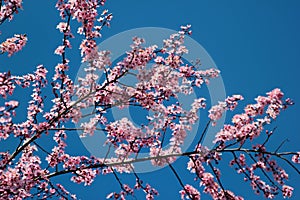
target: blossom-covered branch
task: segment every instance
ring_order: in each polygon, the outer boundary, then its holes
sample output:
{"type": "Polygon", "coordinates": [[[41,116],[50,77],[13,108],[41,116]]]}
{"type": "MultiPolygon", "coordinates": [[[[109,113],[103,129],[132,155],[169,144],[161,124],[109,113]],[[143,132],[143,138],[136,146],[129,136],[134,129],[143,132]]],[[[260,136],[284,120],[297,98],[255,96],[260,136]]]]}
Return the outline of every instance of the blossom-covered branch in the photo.
{"type": "MultiPolygon", "coordinates": [[[[234,166],[235,171],[242,175],[256,193],[261,193],[267,198],[272,198],[280,193],[285,197],[292,197],[293,187],[286,185],[289,173],[279,164],[279,160],[284,162],[299,175],[300,171],[297,166],[300,162],[300,153],[295,151],[287,152],[280,152],[280,147],[273,149],[266,148],[275,132],[267,130],[282,111],[293,104],[292,100],[283,98],[283,92],[277,88],[255,99],[257,103],[246,105],[243,113],[234,115],[230,124],[226,124],[216,135],[213,148],[209,149],[202,145],[203,138],[209,126],[215,125],[227,110],[233,110],[238,106],[237,102],[244,99],[241,95],[232,95],[208,109],[207,116],[209,120],[203,131],[198,133],[191,131],[194,125],[198,123],[200,110],[207,109],[206,98],[196,97],[188,108],[179,103],[179,95],[188,95],[219,76],[220,71],[216,69],[202,69],[185,61],[182,56],[189,52],[183,42],[186,36],[191,34],[191,25],[181,26],[180,30],[157,45],[145,46],[145,40],[134,36],[131,47],[117,63],[110,61],[110,51],[99,51],[96,44],[104,27],[109,25],[113,15],[103,8],[105,0],[58,0],[56,5],[62,21],[56,27],[62,35],[62,42],[53,52],[61,57],[59,63],[53,68],[54,74],[51,81],[47,79],[47,70],[43,65],[39,65],[34,73],[20,76],[12,75],[10,71],[0,73],[0,94],[3,99],[3,106],[0,106],[0,141],[7,140],[17,141],[15,146],[5,152],[0,152],[0,199],[50,198],[57,197],[61,199],[77,199],[75,195],[66,190],[62,184],[53,182],[54,177],[70,174],[72,183],[91,185],[97,176],[112,175],[120,187],[120,191],[113,191],[105,197],[115,199],[124,199],[128,196],[135,196],[138,190],[144,191],[146,199],[154,199],[159,192],[148,183],[144,183],[135,170],[135,163],[149,161],[154,167],[169,166],[181,188],[178,195],[183,199],[201,199],[201,190],[215,199],[244,199],[228,190],[222,178],[220,167],[225,154],[232,156],[229,166],[234,166]],[[98,131],[105,135],[106,139],[103,145],[109,146],[104,157],[73,155],[65,149],[69,145],[68,135],[75,131],[81,131],[81,137],[93,136],[98,131]],[[78,85],[69,77],[70,59],[67,53],[72,50],[72,39],[76,36],[82,39],[79,48],[81,52],[81,61],[86,63],[85,74],[78,78],[78,85]],[[112,119],[109,114],[113,108],[121,109],[127,107],[136,107],[149,111],[144,124],[136,124],[127,118],[116,120],[112,119]],[[16,87],[32,89],[31,99],[28,103],[25,119],[21,123],[17,117],[22,115],[17,108],[24,103],[13,100],[16,87]],[[187,183],[181,180],[181,171],[172,165],[181,156],[187,163],[187,172],[191,172],[196,178],[187,183]],[[194,149],[186,152],[182,149],[189,134],[199,134],[199,139],[194,149]],[[134,186],[121,180],[122,173],[130,173],[135,181],[134,186]],[[40,144],[41,138],[53,139],[50,149],[40,144]],[[72,21],[76,20],[80,25],[75,34],[72,21]],[[129,85],[123,81],[130,76],[135,82],[129,85]],[[51,90],[50,94],[45,92],[48,86],[51,90]],[[100,77],[99,73],[104,73],[104,79],[100,77]],[[142,156],[141,152],[146,152],[147,156],[142,156]]],[[[21,50],[27,40],[26,35],[16,35],[0,44],[1,53],[7,52],[9,56],[21,50]]],[[[11,17],[21,5],[22,1],[7,1],[1,7],[0,21],[11,17]]]]}

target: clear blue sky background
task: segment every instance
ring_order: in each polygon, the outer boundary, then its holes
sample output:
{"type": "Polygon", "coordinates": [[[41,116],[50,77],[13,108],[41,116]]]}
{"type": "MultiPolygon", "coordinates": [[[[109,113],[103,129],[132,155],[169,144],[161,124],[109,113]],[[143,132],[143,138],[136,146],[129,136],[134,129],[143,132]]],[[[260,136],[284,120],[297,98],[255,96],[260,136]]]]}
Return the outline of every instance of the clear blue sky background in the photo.
{"type": "MultiPolygon", "coordinates": [[[[192,24],[193,33],[192,38],[198,41],[209,53],[221,71],[227,94],[241,93],[245,98],[245,102],[251,103],[258,94],[262,94],[276,87],[280,87],[286,95],[295,100],[296,105],[284,112],[275,123],[279,127],[276,131],[277,135],[272,140],[275,149],[284,139],[290,139],[281,150],[291,150],[300,149],[299,123],[300,103],[299,82],[300,52],[300,1],[294,0],[269,0],[261,1],[257,0],[249,1],[232,0],[228,1],[174,0],[161,0],[143,1],[139,0],[123,1],[108,1],[106,6],[114,15],[111,28],[102,32],[104,39],[123,31],[135,28],[153,26],[177,30],[180,25],[188,23],[192,24]]],[[[60,61],[59,57],[53,54],[54,50],[61,42],[61,36],[55,28],[59,20],[58,13],[54,7],[56,1],[24,1],[24,10],[17,15],[15,20],[0,27],[2,34],[0,35],[1,41],[15,33],[26,33],[30,39],[23,51],[10,58],[3,54],[0,58],[0,70],[5,71],[10,69],[13,74],[20,74],[32,72],[38,64],[44,64],[52,75],[54,67],[60,61]]],[[[102,199],[107,194],[115,189],[119,190],[117,183],[111,176],[103,176],[96,179],[93,185],[88,188],[68,182],[69,177],[59,179],[66,183],[71,192],[77,193],[80,199],[102,199]]],[[[178,199],[180,187],[173,174],[167,169],[157,171],[152,174],[141,174],[142,178],[161,191],[158,199],[178,199]]],[[[245,199],[258,199],[262,198],[253,194],[248,184],[241,184],[242,176],[234,176],[232,168],[222,172],[224,183],[237,194],[244,195],[245,199]]],[[[73,51],[67,54],[71,61],[71,78],[75,77],[76,72],[80,65],[79,51],[77,49],[80,40],[74,40],[73,51]]],[[[88,154],[75,133],[69,137],[72,142],[70,148],[76,153],[88,154]]],[[[291,173],[289,184],[295,186],[299,185],[300,178],[291,173]]],[[[24,109],[29,98],[19,89],[19,98],[23,103],[24,109]]],[[[193,180],[184,170],[180,170],[184,181],[193,180]]],[[[300,199],[300,187],[295,190],[294,199],[300,199]]],[[[177,162],[174,167],[185,168],[184,164],[177,162]]],[[[126,182],[130,175],[126,175],[121,178],[126,182]]],[[[204,195],[204,199],[210,199],[204,195]]],[[[281,199],[280,195],[277,199],[281,199]]]]}

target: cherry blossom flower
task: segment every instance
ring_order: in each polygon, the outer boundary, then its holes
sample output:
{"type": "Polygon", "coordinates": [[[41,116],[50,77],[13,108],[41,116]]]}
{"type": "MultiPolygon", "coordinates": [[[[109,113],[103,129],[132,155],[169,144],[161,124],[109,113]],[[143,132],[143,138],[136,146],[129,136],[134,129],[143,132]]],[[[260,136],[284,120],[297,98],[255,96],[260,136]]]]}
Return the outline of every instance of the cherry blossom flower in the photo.
{"type": "Polygon", "coordinates": [[[292,195],[294,189],[292,187],[285,185],[282,187],[283,193],[283,197],[286,198],[290,198],[292,195]]]}
{"type": "Polygon", "coordinates": [[[200,192],[192,186],[187,184],[186,186],[185,184],[184,190],[182,190],[180,191],[181,197],[181,199],[190,199],[189,196],[193,197],[191,198],[195,200],[199,200],[201,199],[200,196],[200,192]]]}
{"type": "Polygon", "coordinates": [[[295,163],[300,163],[300,152],[297,152],[297,154],[292,156],[292,161],[295,163]]]}
{"type": "MultiPolygon", "coordinates": [[[[40,64],[33,73],[19,76],[12,75],[11,72],[0,73],[0,96],[5,99],[0,106],[0,140],[20,139],[18,147],[14,151],[0,152],[0,199],[49,198],[78,199],[59,183],[53,184],[52,178],[68,173],[72,182],[86,186],[91,185],[97,176],[113,175],[120,185],[120,191],[113,191],[107,195],[106,199],[125,199],[136,194],[137,189],[143,191],[146,199],[153,199],[158,195],[158,191],[147,183],[145,184],[135,172],[134,163],[149,160],[153,166],[169,166],[180,157],[188,157],[187,168],[194,177],[195,185],[185,184],[179,181],[182,187],[179,193],[182,199],[200,199],[200,189],[215,199],[244,199],[225,188],[222,183],[222,173],[218,165],[223,159],[223,154],[230,153],[233,157],[229,164],[234,167],[237,173],[243,175],[245,180],[256,193],[262,192],[265,198],[274,198],[280,191],[285,199],[292,196],[293,188],[284,184],[290,177],[277,160],[287,161],[286,157],[292,155],[292,162],[299,163],[300,152],[279,153],[275,151],[271,152],[266,144],[275,131],[265,131],[267,139],[263,142],[256,140],[278,115],[294,102],[290,99],[283,99],[283,92],[277,88],[255,99],[256,103],[247,105],[242,113],[234,115],[230,124],[225,124],[215,137],[215,148],[209,149],[200,143],[206,131],[206,127],[195,148],[188,152],[183,152],[183,146],[187,137],[194,133],[192,129],[199,119],[199,109],[206,109],[206,100],[202,97],[197,97],[187,110],[179,101],[179,95],[188,95],[220,75],[220,71],[216,69],[201,69],[184,61],[182,56],[189,52],[184,43],[185,36],[191,34],[191,25],[181,26],[179,31],[162,41],[162,48],[156,45],[146,46],[146,41],[139,37],[134,37],[131,46],[117,64],[112,64],[109,51],[98,51],[97,40],[105,26],[109,26],[113,16],[107,9],[101,9],[106,0],[58,0],[56,6],[62,19],[56,27],[63,37],[63,41],[56,49],[54,53],[61,57],[61,62],[54,67],[54,74],[49,85],[46,68],[40,64]],[[105,157],[99,157],[79,155],[72,155],[67,149],[69,142],[68,136],[71,131],[81,131],[81,137],[90,137],[98,130],[102,131],[106,138],[105,144],[110,148],[105,157]],[[73,30],[71,20],[78,21],[77,33],[82,40],[79,46],[81,53],[81,61],[88,63],[84,69],[85,75],[78,78],[78,84],[74,84],[69,76],[70,62],[67,49],[72,47],[73,30]],[[110,117],[111,108],[137,107],[148,111],[145,124],[135,124],[126,117],[116,121],[110,117]],[[14,100],[12,95],[17,87],[32,89],[24,120],[16,123],[16,116],[23,114],[19,110],[23,102],[14,100]],[[118,176],[123,173],[132,173],[136,180],[134,184],[124,183],[118,176]],[[54,139],[47,148],[39,145],[40,138],[54,139]],[[126,77],[132,77],[136,82],[130,85],[123,82],[126,77]],[[45,97],[46,86],[50,88],[52,97],[45,97]],[[98,72],[105,73],[104,81],[99,77],[98,72]],[[140,152],[147,152],[147,157],[140,158],[140,152]],[[84,111],[93,109],[88,114],[84,111]],[[79,125],[73,128],[69,125],[79,125]],[[50,105],[45,106],[47,100],[50,105]]],[[[233,110],[238,106],[238,101],[244,98],[240,95],[233,95],[211,107],[208,117],[214,126],[227,110],[233,110]]],[[[10,56],[22,49],[27,41],[26,35],[16,35],[0,44],[0,51],[10,56]]],[[[22,0],[4,0],[0,13],[0,25],[7,19],[11,20],[13,16],[22,6],[22,0]]]]}
{"type": "Polygon", "coordinates": [[[14,37],[10,38],[9,38],[5,41],[0,44],[0,49],[1,53],[3,53],[7,52],[9,57],[13,55],[15,53],[21,50],[26,45],[27,41],[27,36],[25,35],[19,34],[15,34],[14,37]]]}
{"type": "Polygon", "coordinates": [[[225,102],[219,102],[219,104],[212,107],[209,111],[209,118],[213,121],[213,125],[215,125],[216,121],[221,118],[224,112],[229,109],[232,110],[234,110],[235,109],[237,105],[237,101],[242,100],[243,100],[243,97],[240,95],[234,95],[230,97],[227,97],[225,100],[225,102]]]}

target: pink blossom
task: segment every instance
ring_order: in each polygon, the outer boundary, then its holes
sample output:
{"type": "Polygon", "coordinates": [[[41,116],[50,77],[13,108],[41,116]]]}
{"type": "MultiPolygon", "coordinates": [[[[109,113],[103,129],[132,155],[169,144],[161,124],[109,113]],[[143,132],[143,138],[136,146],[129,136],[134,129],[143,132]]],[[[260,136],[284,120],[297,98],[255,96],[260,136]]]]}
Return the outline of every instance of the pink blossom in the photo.
{"type": "Polygon", "coordinates": [[[295,163],[299,163],[300,165],[300,152],[296,152],[298,153],[292,156],[292,161],[295,163]]]}
{"type": "Polygon", "coordinates": [[[9,38],[5,41],[0,44],[0,51],[3,53],[7,52],[9,57],[15,53],[21,50],[26,44],[27,40],[27,36],[25,35],[19,34],[15,34],[14,37],[10,38],[9,38]]]}
{"type": "Polygon", "coordinates": [[[61,33],[66,32],[69,27],[67,23],[63,22],[60,22],[57,26],[56,28],[59,29],[59,30],[61,33]]]}
{"type": "MultiPolygon", "coordinates": [[[[179,101],[179,95],[192,93],[196,87],[201,87],[220,75],[220,71],[216,69],[199,70],[196,65],[187,64],[181,56],[189,52],[184,43],[185,36],[191,34],[190,25],[181,26],[179,31],[163,41],[163,46],[160,50],[157,45],[146,46],[146,40],[135,36],[129,49],[117,64],[112,65],[109,51],[98,51],[97,40],[101,36],[103,28],[110,25],[112,14],[102,8],[106,0],[58,0],[56,4],[61,20],[56,27],[62,35],[63,41],[53,52],[61,57],[61,62],[54,67],[54,74],[48,86],[47,69],[42,65],[38,65],[34,73],[15,77],[9,72],[0,74],[0,95],[4,98],[13,94],[16,87],[29,88],[31,92],[24,120],[18,123],[15,117],[21,114],[18,101],[9,99],[0,106],[0,140],[6,140],[15,137],[20,142],[13,151],[0,152],[0,165],[1,199],[49,198],[76,199],[76,196],[67,191],[63,185],[53,183],[51,178],[69,173],[72,182],[87,186],[92,184],[97,176],[114,175],[121,188],[120,192],[112,191],[106,198],[125,199],[130,195],[135,195],[136,190],[143,190],[146,199],[153,199],[159,193],[156,189],[141,180],[138,174],[134,173],[136,181],[133,186],[118,178],[119,174],[133,172],[135,162],[149,160],[153,166],[162,166],[169,165],[185,155],[188,159],[187,168],[201,188],[214,199],[243,199],[221,185],[222,174],[217,164],[223,159],[223,154],[229,153],[233,155],[230,165],[235,167],[238,174],[242,174],[254,191],[263,193],[266,198],[273,198],[280,190],[285,198],[292,196],[293,187],[284,185],[289,175],[273,157],[284,158],[287,154],[280,154],[276,152],[269,152],[266,143],[273,132],[267,132],[265,143],[254,140],[261,135],[266,125],[271,123],[281,112],[294,103],[289,99],[283,100],[283,94],[280,89],[275,89],[263,96],[258,96],[255,103],[246,106],[243,113],[234,115],[230,124],[226,124],[215,136],[216,147],[211,150],[201,144],[201,136],[192,129],[199,119],[199,110],[207,108],[204,97],[196,97],[188,110],[179,101]],[[105,157],[74,155],[67,153],[70,131],[79,131],[82,137],[92,136],[99,129],[103,131],[109,151],[105,157]],[[74,84],[67,71],[71,68],[65,48],[72,48],[73,26],[72,20],[79,22],[78,33],[82,40],[79,46],[82,62],[87,62],[84,76],[78,78],[78,84],[74,84]],[[127,118],[114,120],[109,116],[112,107],[121,109],[134,106],[148,111],[145,124],[135,124],[127,118]],[[188,152],[183,152],[183,146],[187,137],[197,134],[198,145],[188,152]],[[48,137],[53,140],[44,147],[40,146],[40,141],[48,137]],[[123,82],[128,76],[137,81],[130,85],[123,82]],[[146,152],[148,156],[140,158],[142,152],[146,152]],[[105,75],[104,80],[99,76],[99,72],[105,75]],[[264,174],[268,174],[268,181],[264,180],[264,174]],[[51,95],[44,96],[47,92],[47,86],[51,95]],[[86,115],[86,109],[93,109],[86,115]],[[256,144],[249,148],[245,146],[250,144],[256,144]],[[72,123],[81,127],[73,128],[72,123]],[[275,185],[282,186],[282,190],[275,185]],[[153,65],[149,70],[149,64],[153,65]],[[49,105],[43,105],[48,101],[49,105]]],[[[233,95],[209,109],[208,117],[213,124],[224,115],[227,110],[233,110],[238,106],[238,101],[244,98],[240,95],[233,95]]],[[[0,50],[10,56],[23,48],[27,41],[26,35],[16,35],[0,44],[0,50]]],[[[11,19],[21,6],[22,0],[4,0],[0,13],[0,23],[7,19],[11,19]]],[[[181,198],[200,199],[200,191],[191,184],[184,185],[180,192],[181,198]]],[[[299,163],[299,153],[293,153],[292,162],[299,163]]]]}
{"type": "Polygon", "coordinates": [[[21,8],[22,10],[22,0],[14,0],[12,1],[6,1],[2,2],[1,6],[0,15],[0,21],[1,25],[7,18],[10,22],[13,18],[15,16],[13,15],[18,13],[21,8]]]}
{"type": "Polygon", "coordinates": [[[283,197],[286,198],[290,198],[292,196],[293,192],[294,189],[292,187],[285,185],[282,186],[283,193],[283,197]]]}
{"type": "Polygon", "coordinates": [[[216,121],[221,118],[224,112],[229,109],[232,110],[234,110],[236,108],[238,100],[243,100],[243,97],[240,95],[234,95],[230,97],[227,97],[225,100],[225,102],[219,102],[219,104],[217,105],[212,106],[212,107],[209,111],[209,118],[213,121],[213,125],[215,125],[216,121]]]}
{"type": "Polygon", "coordinates": [[[19,104],[19,102],[17,101],[11,100],[13,101],[5,102],[5,106],[9,107],[7,106],[9,106],[13,108],[17,107],[19,104]]]}
{"type": "Polygon", "coordinates": [[[187,199],[191,199],[189,198],[191,195],[192,199],[196,200],[200,200],[200,192],[192,186],[187,184],[187,185],[184,186],[184,190],[182,190],[180,191],[181,197],[182,200],[187,199]]]}
{"type": "Polygon", "coordinates": [[[63,46],[58,46],[56,50],[55,49],[55,54],[60,55],[62,55],[64,53],[65,49],[65,47],[63,46]]]}

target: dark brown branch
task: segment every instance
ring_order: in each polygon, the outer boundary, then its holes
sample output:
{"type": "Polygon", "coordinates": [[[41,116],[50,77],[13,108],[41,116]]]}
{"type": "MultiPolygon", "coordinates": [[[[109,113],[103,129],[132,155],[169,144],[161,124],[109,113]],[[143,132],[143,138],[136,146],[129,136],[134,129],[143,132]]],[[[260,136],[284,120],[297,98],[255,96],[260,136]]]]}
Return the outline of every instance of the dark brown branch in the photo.
{"type": "Polygon", "coordinates": [[[204,129],[201,134],[200,138],[197,144],[196,149],[199,147],[206,133],[211,122],[211,120],[209,120],[206,125],[204,129]]]}
{"type": "MultiPolygon", "coordinates": [[[[85,129],[83,128],[52,128],[47,130],[52,131],[57,131],[61,130],[66,131],[82,131],[85,129]]],[[[98,131],[107,131],[105,129],[97,128],[95,129],[98,131]]]]}
{"type": "Polygon", "coordinates": [[[168,165],[178,181],[181,186],[190,199],[194,199],[193,197],[185,187],[180,177],[179,176],[179,175],[176,171],[174,167],[173,168],[172,164],[169,163],[168,165]]]}
{"type": "Polygon", "coordinates": [[[284,157],[282,156],[289,155],[297,155],[297,153],[293,152],[283,152],[279,153],[273,152],[269,152],[265,151],[263,152],[259,150],[249,149],[244,149],[232,148],[234,149],[230,149],[214,150],[217,152],[240,152],[238,151],[247,153],[249,152],[256,153],[260,153],[268,155],[271,155],[279,158],[285,161],[299,174],[300,174],[300,170],[295,167],[293,163],[284,157]]]}
{"type": "MultiPolygon", "coordinates": [[[[265,171],[265,170],[259,167],[259,168],[264,175],[275,188],[280,189],[277,185],[269,176],[265,171]]],[[[249,153],[247,153],[251,159],[252,159],[254,163],[257,163],[256,159],[249,153]]]]}
{"type": "MultiPolygon", "coordinates": [[[[252,179],[249,175],[243,168],[240,164],[238,159],[235,153],[236,152],[232,152],[232,153],[234,157],[234,159],[239,168],[248,179],[250,182],[252,179]]],[[[261,188],[259,184],[258,184],[256,180],[253,180],[253,181],[255,185],[259,190],[264,192],[263,188],[261,188]]]]}
{"type": "MultiPolygon", "coordinates": [[[[47,130],[39,130],[41,131],[37,131],[35,135],[34,135],[30,138],[21,146],[13,152],[13,153],[7,161],[2,167],[3,169],[9,163],[20,153],[30,144],[38,138],[39,138],[40,134],[47,130]]],[[[72,108],[87,98],[91,95],[96,93],[98,90],[96,90],[94,91],[89,93],[85,96],[79,99],[71,105],[63,110],[60,114],[59,112],[58,115],[50,120],[49,120],[48,124],[49,122],[50,127],[53,126],[53,123],[57,122],[62,116],[68,113],[71,109],[72,108]]],[[[126,69],[125,72],[122,74],[121,74],[115,79],[110,82],[105,83],[99,90],[102,90],[103,88],[107,87],[110,83],[114,82],[126,74],[126,69]]]]}
{"type": "Polygon", "coordinates": [[[279,149],[283,146],[285,142],[289,142],[288,138],[287,140],[286,138],[285,140],[281,142],[281,143],[275,151],[275,153],[279,151],[279,149]]]}
{"type": "Polygon", "coordinates": [[[221,181],[219,176],[217,174],[212,164],[210,163],[212,162],[208,162],[209,165],[216,178],[218,183],[221,188],[221,189],[223,192],[227,200],[227,195],[228,195],[225,189],[224,188],[224,187],[221,181]]]}
{"type": "MultiPolygon", "coordinates": [[[[45,177],[49,178],[64,174],[76,172],[74,171],[81,169],[102,168],[123,165],[133,164],[135,163],[149,161],[149,160],[162,159],[172,157],[178,157],[195,155],[199,155],[200,152],[194,151],[191,152],[179,153],[174,153],[172,154],[148,157],[133,159],[125,159],[124,161],[120,162],[105,163],[89,165],[83,168],[79,168],[74,170],[66,169],[61,171],[50,173],[45,177]]],[[[286,161],[287,162],[291,162],[282,156],[284,155],[294,155],[297,153],[289,152],[285,152],[274,154],[276,153],[268,152],[263,152],[264,154],[277,156],[278,157],[286,161]]],[[[224,150],[220,152],[230,152],[232,153],[240,151],[240,152],[244,152],[263,153],[256,150],[248,149],[227,149],[229,150],[224,150]]],[[[299,170],[291,163],[291,164],[298,173],[299,174],[300,174],[299,170]]],[[[205,156],[203,155],[200,154],[200,156],[205,156]]],[[[212,150],[215,151],[217,150],[212,150]]]]}

